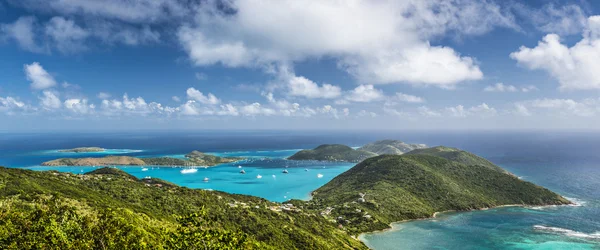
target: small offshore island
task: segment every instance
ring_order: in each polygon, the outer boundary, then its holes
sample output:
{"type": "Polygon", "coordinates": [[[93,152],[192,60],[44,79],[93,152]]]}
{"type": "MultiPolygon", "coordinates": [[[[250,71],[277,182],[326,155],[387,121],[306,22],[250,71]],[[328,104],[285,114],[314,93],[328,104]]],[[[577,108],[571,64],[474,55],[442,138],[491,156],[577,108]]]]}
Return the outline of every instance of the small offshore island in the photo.
{"type": "Polygon", "coordinates": [[[211,166],[243,160],[243,158],[235,157],[220,157],[196,151],[193,151],[185,155],[185,159],[166,157],[142,158],[127,156],[111,156],[97,157],[75,158],[61,158],[41,163],[42,166],[122,166],[211,166]]]}
{"type": "Polygon", "coordinates": [[[348,146],[339,144],[327,144],[321,145],[313,149],[306,150],[302,150],[293,155],[288,158],[290,160],[306,160],[329,161],[359,162],[365,159],[379,155],[388,154],[400,155],[416,149],[422,149],[428,147],[423,144],[409,144],[396,140],[382,140],[367,144],[357,149],[356,150],[348,146]]]}
{"type": "MultiPolygon", "coordinates": [[[[368,144],[356,150],[344,145],[334,144],[322,145],[312,150],[302,150],[288,159],[295,160],[311,160],[356,161],[367,158],[314,191],[311,200],[291,200],[281,203],[268,201],[259,197],[185,188],[156,178],[139,179],[119,169],[103,168],[81,175],[51,171],[40,172],[20,169],[0,168],[0,215],[5,215],[0,223],[0,248],[25,249],[61,245],[63,249],[98,248],[110,244],[109,248],[172,249],[190,248],[227,249],[368,249],[358,238],[361,234],[390,228],[392,222],[429,218],[439,212],[450,211],[468,211],[509,205],[528,206],[559,205],[572,204],[569,200],[547,189],[520,179],[484,158],[459,149],[441,146],[428,148],[421,144],[409,144],[388,140],[368,144]],[[40,228],[34,235],[30,228],[40,228]],[[43,229],[54,224],[52,230],[43,229]]],[[[100,158],[60,159],[44,163],[59,166],[85,164],[125,165],[194,163],[215,164],[222,162],[240,160],[236,158],[223,158],[194,151],[186,155],[186,159],[121,157],[109,156],[100,158]]]]}
{"type": "Polygon", "coordinates": [[[105,148],[97,147],[76,147],[78,148],[66,149],[58,150],[58,152],[73,153],[80,153],[97,152],[105,152],[106,150],[105,148]]]}

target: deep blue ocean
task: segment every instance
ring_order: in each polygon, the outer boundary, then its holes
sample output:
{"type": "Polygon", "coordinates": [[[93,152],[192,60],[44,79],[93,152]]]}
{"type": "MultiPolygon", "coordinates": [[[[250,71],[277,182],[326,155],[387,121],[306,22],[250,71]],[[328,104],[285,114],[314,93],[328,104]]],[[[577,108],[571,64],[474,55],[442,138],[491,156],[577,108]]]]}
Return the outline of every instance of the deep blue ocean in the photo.
{"type": "Polygon", "coordinates": [[[433,219],[394,224],[392,230],[361,236],[369,247],[376,249],[600,249],[600,132],[534,131],[518,131],[504,132],[482,131],[473,132],[389,131],[221,131],[208,131],[181,131],[175,132],[153,131],[78,133],[0,133],[0,166],[45,170],[53,169],[78,173],[90,171],[95,167],[39,167],[40,163],[61,157],[79,157],[100,156],[108,154],[146,157],[155,156],[183,157],[185,153],[195,150],[227,156],[244,156],[246,161],[200,169],[192,173],[182,173],[182,168],[154,167],[120,167],[138,177],[150,176],[167,180],[183,186],[259,196],[274,201],[284,201],[292,198],[309,199],[309,193],[354,165],[349,163],[303,162],[284,160],[300,149],[312,148],[324,143],[339,143],[356,147],[380,139],[397,139],[412,143],[424,143],[430,146],[442,145],[461,148],[484,157],[526,180],[546,187],[576,202],[576,206],[519,208],[509,207],[472,212],[444,213],[433,219]],[[56,150],[82,146],[95,146],[111,149],[102,153],[61,153],[56,150]],[[247,174],[239,174],[240,168],[245,170],[247,174]],[[286,168],[289,174],[281,173],[286,168]]]}

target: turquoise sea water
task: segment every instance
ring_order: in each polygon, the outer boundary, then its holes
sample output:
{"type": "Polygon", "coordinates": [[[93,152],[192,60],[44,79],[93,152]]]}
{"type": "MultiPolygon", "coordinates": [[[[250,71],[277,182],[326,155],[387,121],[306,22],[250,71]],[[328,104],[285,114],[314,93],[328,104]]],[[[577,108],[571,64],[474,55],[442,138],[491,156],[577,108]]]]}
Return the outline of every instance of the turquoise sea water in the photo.
{"type": "Polygon", "coordinates": [[[284,201],[288,199],[308,199],[311,192],[354,165],[346,163],[288,161],[284,159],[302,148],[311,148],[324,143],[341,143],[355,147],[379,139],[398,139],[413,143],[425,143],[431,146],[444,145],[465,149],[486,158],[526,180],[548,188],[575,201],[579,206],[543,207],[526,208],[507,207],[482,211],[438,214],[438,218],[395,224],[393,230],[364,235],[363,239],[369,247],[376,249],[600,249],[600,145],[600,133],[536,132],[413,132],[409,133],[393,132],[329,132],[249,131],[216,133],[211,131],[194,133],[154,133],[136,132],[85,134],[0,134],[0,165],[38,170],[56,170],[77,173],[92,171],[94,167],[40,167],[39,163],[61,157],[86,157],[113,154],[146,157],[166,156],[182,157],[193,149],[225,156],[236,156],[249,158],[245,161],[206,168],[198,168],[197,172],[184,174],[180,168],[154,167],[119,167],[138,177],[150,176],[163,179],[183,186],[259,196],[274,201],[284,201]],[[96,146],[113,149],[103,153],[58,153],[58,149],[78,147],[79,146],[96,146]],[[239,174],[240,166],[246,171],[245,175],[239,174]],[[289,174],[282,174],[282,169],[288,169],[289,174]]]}
{"type": "Polygon", "coordinates": [[[371,247],[375,249],[599,249],[600,234],[593,232],[584,232],[567,229],[568,227],[577,228],[579,224],[585,224],[577,221],[582,218],[572,218],[569,222],[569,214],[576,213],[577,207],[531,208],[506,207],[482,211],[453,213],[443,213],[432,219],[394,224],[393,229],[385,232],[363,235],[362,239],[371,247]],[[551,224],[559,225],[563,227],[547,226],[551,224]]]}

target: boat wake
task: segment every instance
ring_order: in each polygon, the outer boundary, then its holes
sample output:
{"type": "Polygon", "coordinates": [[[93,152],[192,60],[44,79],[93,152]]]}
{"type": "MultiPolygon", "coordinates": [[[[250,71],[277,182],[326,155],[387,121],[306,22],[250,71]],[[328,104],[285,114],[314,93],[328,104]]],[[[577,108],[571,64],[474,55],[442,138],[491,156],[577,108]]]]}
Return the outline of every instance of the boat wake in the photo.
{"type": "Polygon", "coordinates": [[[591,240],[595,240],[600,241],[600,232],[588,233],[580,232],[568,229],[556,227],[551,227],[540,225],[535,225],[533,226],[534,230],[549,233],[563,235],[574,238],[577,238],[591,240]]]}

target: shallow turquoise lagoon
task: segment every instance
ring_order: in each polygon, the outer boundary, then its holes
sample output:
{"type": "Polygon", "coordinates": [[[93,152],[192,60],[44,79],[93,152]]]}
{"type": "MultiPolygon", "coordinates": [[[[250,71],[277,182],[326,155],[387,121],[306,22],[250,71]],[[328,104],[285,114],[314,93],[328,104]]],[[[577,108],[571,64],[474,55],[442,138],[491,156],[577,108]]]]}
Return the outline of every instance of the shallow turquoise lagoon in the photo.
{"type": "Polygon", "coordinates": [[[529,208],[507,207],[481,211],[457,213],[443,213],[432,219],[393,224],[393,229],[384,232],[362,235],[361,239],[370,247],[376,249],[540,249],[599,249],[600,234],[593,231],[589,232],[573,230],[545,225],[559,222],[563,226],[578,228],[586,222],[565,221],[569,213],[574,213],[582,207],[566,207],[542,208],[529,208]]]}
{"type": "MultiPolygon", "coordinates": [[[[355,164],[349,163],[321,162],[317,161],[289,161],[284,159],[299,150],[254,151],[237,151],[214,153],[221,156],[228,156],[247,157],[247,159],[234,163],[208,167],[196,167],[196,172],[185,171],[186,168],[158,166],[116,166],[119,168],[139,178],[150,177],[163,179],[182,186],[193,188],[217,190],[231,193],[252,195],[262,197],[269,200],[282,202],[291,199],[309,199],[312,191],[325,184],[339,174],[351,168],[355,164]],[[245,170],[245,174],[240,174],[241,170],[245,170]],[[282,172],[287,169],[287,174],[282,172]]],[[[76,173],[83,173],[91,171],[99,167],[55,167],[33,166],[27,168],[41,171],[48,170],[55,170],[76,173]]],[[[184,157],[182,153],[173,155],[160,155],[158,156],[184,157]]],[[[157,155],[148,155],[145,157],[153,157],[157,155]]],[[[58,155],[65,153],[54,153],[58,155]]]]}

